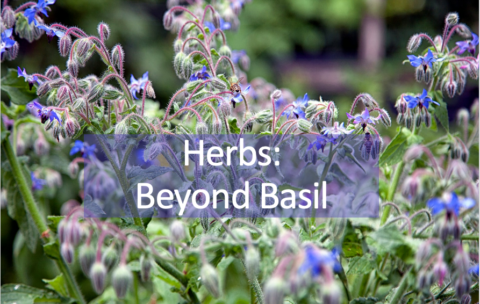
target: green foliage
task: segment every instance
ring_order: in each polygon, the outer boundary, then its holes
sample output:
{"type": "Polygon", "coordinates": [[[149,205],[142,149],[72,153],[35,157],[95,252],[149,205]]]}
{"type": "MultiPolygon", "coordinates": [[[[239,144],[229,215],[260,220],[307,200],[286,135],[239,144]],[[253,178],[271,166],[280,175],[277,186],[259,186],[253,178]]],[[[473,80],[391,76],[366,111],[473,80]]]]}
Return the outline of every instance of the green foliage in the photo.
{"type": "Polygon", "coordinates": [[[33,86],[31,90],[30,90],[29,86],[23,77],[18,77],[17,71],[14,69],[8,69],[7,73],[1,80],[1,89],[6,92],[9,96],[12,103],[19,105],[24,105],[36,98],[36,90],[33,86]]]}
{"type": "Polygon", "coordinates": [[[398,134],[394,137],[390,143],[383,152],[380,157],[379,164],[381,166],[391,166],[399,163],[402,159],[406,151],[411,145],[421,143],[423,140],[423,138],[417,135],[406,128],[400,127],[398,134]]]}
{"type": "Polygon", "coordinates": [[[32,304],[35,303],[56,303],[65,304],[74,303],[73,299],[66,298],[53,291],[48,291],[50,290],[36,288],[20,284],[6,284],[1,287],[1,297],[2,303],[32,304]]]}

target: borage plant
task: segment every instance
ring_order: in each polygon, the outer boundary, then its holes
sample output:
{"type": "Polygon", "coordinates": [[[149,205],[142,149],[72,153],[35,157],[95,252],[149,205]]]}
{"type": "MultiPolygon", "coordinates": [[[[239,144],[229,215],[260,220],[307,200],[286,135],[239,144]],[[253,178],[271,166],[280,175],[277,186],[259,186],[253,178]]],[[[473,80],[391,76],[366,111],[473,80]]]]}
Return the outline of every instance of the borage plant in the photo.
{"type": "MultiPolygon", "coordinates": [[[[239,27],[238,17],[247,0],[196,2],[187,6],[170,6],[163,19],[165,28],[176,33],[174,67],[176,75],[187,82],[172,97],[162,112],[154,104],[155,92],[147,71],[142,77],[126,79],[124,73],[125,54],[121,46],[106,47],[111,28],[101,22],[98,27],[98,36],[89,35],[79,28],[45,23],[43,19],[55,1],[27,2],[14,10],[3,1],[1,29],[1,60],[13,60],[19,53],[18,37],[32,41],[46,34],[49,40],[58,39],[60,55],[67,58],[65,68],[51,66],[43,73],[31,73],[24,68],[11,69],[2,79],[2,88],[11,99],[2,105],[2,205],[6,203],[9,215],[16,220],[26,244],[34,251],[40,238],[44,253],[56,263],[60,275],[46,280],[48,289],[39,289],[20,284],[7,284],[2,287],[2,296],[7,302],[46,301],[87,303],[71,264],[77,262],[98,296],[91,303],[126,302],[200,302],[249,301],[260,303],[309,302],[335,303],[470,302],[478,290],[478,225],[478,163],[469,163],[470,151],[478,151],[478,100],[468,109],[461,109],[457,116],[461,132],[451,133],[444,93],[449,97],[462,93],[468,76],[478,79],[477,36],[452,13],[447,15],[443,35],[432,38],[424,33],[413,35],[407,45],[408,52],[416,52],[424,40],[428,47],[405,61],[414,67],[416,80],[426,85],[422,92],[405,92],[396,99],[398,134],[385,146],[381,128],[392,126],[390,116],[371,95],[363,92],[354,99],[349,113],[341,114],[333,101],[311,100],[307,94],[296,99],[288,89],[279,89],[259,78],[247,83],[248,55],[243,51],[231,51],[224,32],[239,27]],[[382,173],[379,188],[381,209],[379,218],[341,218],[322,221],[316,217],[269,219],[220,217],[166,221],[141,215],[135,208],[129,208],[134,218],[112,218],[104,220],[85,217],[83,207],[93,202],[86,196],[83,205],[71,200],[64,204],[60,215],[48,215],[48,201],[61,187],[63,173],[84,182],[80,167],[99,163],[95,151],[105,156],[109,164],[95,176],[101,196],[117,178],[127,202],[132,202],[132,175],[128,174],[130,150],[121,155],[103,141],[90,145],[79,140],[84,134],[133,134],[183,136],[210,134],[226,134],[234,146],[239,135],[248,133],[268,136],[271,148],[292,137],[307,134],[315,139],[298,146],[299,155],[308,163],[324,162],[318,179],[332,182],[342,178],[335,163],[338,159],[356,155],[366,159],[377,159],[382,173]],[[95,53],[107,66],[103,75],[79,77],[79,71],[95,53]],[[431,142],[423,142],[422,128],[440,129],[440,124],[447,134],[431,142]],[[341,146],[346,134],[356,134],[362,143],[350,149],[341,146]],[[66,145],[71,147],[70,157],[61,153],[66,145]],[[450,41],[455,34],[463,38],[454,45],[450,41]]],[[[192,189],[200,189],[224,176],[226,188],[237,189],[242,182],[235,179],[236,167],[215,171],[196,169],[193,178],[182,173],[179,157],[163,143],[149,147],[140,159],[148,161],[161,154],[192,189]]]]}

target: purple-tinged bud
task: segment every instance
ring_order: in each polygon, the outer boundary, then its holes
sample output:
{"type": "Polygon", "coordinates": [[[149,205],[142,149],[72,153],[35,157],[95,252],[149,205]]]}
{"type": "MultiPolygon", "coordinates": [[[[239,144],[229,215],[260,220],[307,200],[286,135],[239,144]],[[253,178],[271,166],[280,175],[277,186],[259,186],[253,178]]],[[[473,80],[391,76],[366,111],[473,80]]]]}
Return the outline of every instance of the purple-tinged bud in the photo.
{"type": "Polygon", "coordinates": [[[179,220],[175,220],[171,223],[170,227],[170,231],[171,235],[172,236],[174,241],[180,241],[184,239],[185,237],[185,228],[183,222],[179,220]]]}
{"type": "Polygon", "coordinates": [[[220,295],[220,289],[218,275],[215,269],[212,265],[208,264],[204,264],[201,269],[200,274],[202,282],[205,287],[209,293],[213,295],[217,299],[220,295]]]}
{"type": "Polygon", "coordinates": [[[414,116],[414,121],[416,128],[419,128],[423,120],[423,118],[421,114],[420,113],[416,113],[414,116]]]}
{"type": "Polygon", "coordinates": [[[116,66],[119,70],[121,67],[121,65],[124,61],[125,56],[124,51],[120,44],[118,44],[113,47],[111,56],[112,62],[112,64],[116,66]]]}
{"type": "Polygon", "coordinates": [[[456,253],[454,257],[453,262],[455,266],[456,271],[463,274],[463,273],[467,273],[469,268],[470,263],[470,259],[467,253],[461,249],[456,252],[456,253]]]}
{"type": "Polygon", "coordinates": [[[220,29],[221,27],[221,18],[219,13],[215,11],[213,14],[213,17],[212,22],[215,28],[220,29]]]}
{"type": "Polygon", "coordinates": [[[407,150],[404,156],[404,160],[405,162],[409,162],[414,160],[420,158],[423,153],[423,150],[421,146],[419,145],[413,145],[407,150]]]}
{"type": "Polygon", "coordinates": [[[60,212],[61,215],[65,216],[70,213],[73,209],[79,207],[80,205],[81,204],[77,201],[73,199],[71,199],[62,204],[62,206],[60,212]]]}
{"type": "Polygon", "coordinates": [[[57,77],[62,75],[58,75],[57,67],[55,66],[52,66],[48,67],[45,73],[45,76],[51,79],[57,77]]]}
{"type": "Polygon", "coordinates": [[[465,122],[468,122],[470,118],[470,116],[468,110],[464,108],[461,108],[457,113],[457,122],[460,126],[461,125],[465,122]]]}
{"type": "Polygon", "coordinates": [[[9,61],[13,60],[17,57],[19,50],[19,46],[18,42],[15,42],[13,46],[8,49],[7,50],[6,54],[9,61]]]}
{"type": "Polygon", "coordinates": [[[173,15],[169,9],[168,11],[166,11],[163,17],[163,24],[165,29],[167,30],[171,30],[173,25],[173,15]]]}
{"type": "Polygon", "coordinates": [[[232,54],[232,52],[230,48],[226,45],[222,45],[219,50],[219,55],[221,56],[225,56],[231,58],[232,54]]]}
{"type": "Polygon", "coordinates": [[[437,49],[440,49],[442,45],[443,40],[442,37],[443,36],[437,35],[434,39],[434,41],[433,39],[435,45],[437,49]]]}
{"type": "Polygon", "coordinates": [[[479,70],[478,64],[469,63],[467,67],[467,71],[468,73],[471,78],[476,79],[478,78],[478,74],[479,70]]]}
{"type": "Polygon", "coordinates": [[[182,74],[184,79],[189,79],[193,71],[193,61],[191,57],[190,56],[186,56],[182,62],[181,68],[182,74]]]}
{"type": "Polygon", "coordinates": [[[420,45],[422,41],[422,37],[420,35],[416,34],[412,36],[411,37],[408,42],[407,47],[407,51],[411,53],[415,52],[418,48],[420,45]]]}
{"type": "Polygon", "coordinates": [[[127,265],[121,265],[115,269],[112,275],[112,285],[115,291],[117,297],[121,299],[124,298],[128,290],[131,285],[133,280],[133,276],[131,271],[130,270],[127,265]]]}
{"type": "Polygon", "coordinates": [[[64,35],[63,37],[59,39],[59,51],[62,57],[65,57],[69,55],[70,47],[71,49],[72,41],[70,35],[64,35]]]}
{"type": "Polygon", "coordinates": [[[99,36],[100,37],[104,40],[108,40],[108,39],[110,35],[110,31],[109,26],[105,23],[101,22],[98,26],[97,29],[99,36]]]}
{"type": "Polygon", "coordinates": [[[461,299],[460,303],[463,304],[470,304],[472,300],[470,295],[468,294],[464,294],[461,299]]]}
{"type": "Polygon", "coordinates": [[[174,42],[174,52],[177,53],[181,52],[184,41],[181,39],[176,39],[174,42]]]}
{"type": "Polygon", "coordinates": [[[461,297],[469,292],[470,288],[470,283],[468,277],[464,275],[460,275],[455,282],[455,286],[456,296],[460,298],[461,297]]]}
{"type": "Polygon", "coordinates": [[[417,82],[422,82],[424,78],[425,74],[424,72],[423,65],[422,67],[421,65],[417,67],[415,71],[415,78],[417,82]]]}
{"type": "Polygon", "coordinates": [[[67,263],[71,263],[73,262],[74,254],[74,249],[72,245],[68,242],[64,242],[61,246],[61,253],[63,257],[67,263]]]}
{"type": "Polygon", "coordinates": [[[424,117],[424,122],[426,127],[429,128],[431,127],[432,121],[432,117],[430,113],[426,111],[424,117]]]}
{"type": "Polygon", "coordinates": [[[398,124],[403,124],[405,122],[405,118],[404,114],[400,113],[397,116],[397,120],[396,120],[398,124]]]}
{"type": "Polygon", "coordinates": [[[283,231],[278,238],[277,241],[275,248],[275,256],[278,257],[291,254],[296,252],[298,249],[298,244],[293,233],[288,231],[283,231]]]}
{"type": "Polygon", "coordinates": [[[260,255],[257,249],[252,246],[251,246],[249,247],[248,247],[245,253],[245,265],[247,277],[250,281],[253,281],[257,276],[259,272],[260,268],[260,255]]]}
{"type": "Polygon", "coordinates": [[[150,80],[147,85],[146,92],[147,96],[150,98],[154,98],[156,97],[155,92],[153,88],[152,82],[150,80]]]}
{"type": "Polygon", "coordinates": [[[453,26],[457,24],[458,24],[459,20],[459,15],[456,13],[449,13],[446,17],[445,21],[448,26],[453,26]]]}
{"type": "Polygon", "coordinates": [[[332,281],[324,285],[321,292],[322,296],[322,303],[327,304],[339,304],[341,301],[341,291],[337,283],[333,280],[332,281]]]}
{"type": "Polygon", "coordinates": [[[63,85],[57,90],[57,94],[56,96],[57,100],[61,101],[62,100],[67,97],[70,89],[69,88],[67,85],[63,85]]]}
{"type": "Polygon", "coordinates": [[[428,281],[428,272],[427,274],[424,270],[420,270],[417,276],[417,288],[421,290],[430,286],[428,281]]]}
{"type": "Polygon", "coordinates": [[[220,103],[219,109],[219,113],[224,117],[229,117],[231,115],[231,111],[232,111],[230,103],[224,101],[220,103]]]}
{"type": "Polygon", "coordinates": [[[244,123],[244,127],[246,132],[250,132],[252,130],[253,126],[253,122],[252,120],[248,121],[253,115],[250,111],[246,111],[244,114],[243,119],[244,123]]]}
{"type": "Polygon", "coordinates": [[[87,278],[90,274],[90,272],[91,268],[95,261],[96,254],[95,250],[92,246],[88,245],[82,245],[79,251],[79,261],[83,272],[87,278]]]}
{"type": "Polygon", "coordinates": [[[105,91],[104,85],[101,83],[99,83],[95,85],[88,94],[87,99],[90,103],[99,100],[104,95],[105,91]]]}
{"type": "Polygon", "coordinates": [[[282,91],[277,89],[275,90],[274,90],[270,96],[272,99],[276,100],[280,99],[282,95],[282,91]]]}
{"type": "Polygon", "coordinates": [[[430,83],[430,82],[432,78],[432,68],[427,68],[425,71],[424,79],[426,84],[430,83]]]}
{"type": "Polygon", "coordinates": [[[447,266],[443,260],[439,261],[434,265],[432,270],[434,275],[438,280],[438,282],[440,286],[443,285],[443,282],[448,271],[448,270],[447,266]]]}
{"type": "Polygon", "coordinates": [[[140,263],[141,271],[140,269],[141,279],[144,283],[145,282],[149,281],[151,268],[152,268],[152,264],[151,259],[143,255],[142,255],[140,259],[140,263]]]}
{"type": "Polygon", "coordinates": [[[37,91],[37,95],[41,97],[45,96],[50,90],[50,87],[48,82],[45,82],[38,86],[37,91]]]}
{"type": "Polygon", "coordinates": [[[187,56],[184,52],[180,52],[176,54],[174,58],[174,69],[176,73],[176,74],[179,78],[183,78],[182,66],[183,62],[187,56]]]}
{"type": "Polygon", "coordinates": [[[379,107],[377,102],[375,100],[370,94],[366,93],[361,93],[360,96],[360,101],[364,104],[366,108],[370,109],[372,108],[379,107]]]}
{"type": "Polygon", "coordinates": [[[66,240],[74,246],[78,245],[80,242],[82,238],[82,227],[79,222],[75,221],[69,221],[67,224],[65,232],[67,233],[66,238],[67,236],[66,240]]]}
{"type": "Polygon", "coordinates": [[[460,95],[463,93],[465,87],[466,81],[466,77],[465,75],[461,75],[461,76],[457,78],[458,82],[457,89],[457,94],[460,95]]]}
{"type": "Polygon", "coordinates": [[[387,127],[390,127],[391,125],[391,119],[388,113],[385,109],[381,109],[380,117],[380,121],[387,127]]]}
{"type": "Polygon", "coordinates": [[[79,67],[79,66],[75,59],[74,61],[73,59],[67,61],[67,67],[69,72],[71,76],[75,78],[78,77],[79,67]]]}
{"type": "Polygon", "coordinates": [[[73,103],[73,109],[76,111],[80,110],[85,109],[86,105],[86,102],[84,98],[82,97],[78,97],[73,103]]]}
{"type": "Polygon", "coordinates": [[[203,122],[197,122],[196,127],[196,134],[208,134],[208,126],[203,122]]]}
{"type": "Polygon", "coordinates": [[[114,248],[110,247],[108,247],[104,252],[102,256],[102,262],[106,267],[109,271],[110,270],[117,264],[118,260],[118,254],[114,248]]]}
{"type": "Polygon", "coordinates": [[[38,137],[34,144],[34,150],[37,155],[45,155],[49,152],[50,146],[43,136],[39,137],[38,137]]]}
{"type": "Polygon", "coordinates": [[[80,129],[80,125],[78,123],[74,118],[70,117],[65,120],[65,130],[68,137],[73,137],[76,133],[78,128],[79,129],[80,129]]]}
{"type": "Polygon", "coordinates": [[[61,244],[65,242],[66,240],[66,227],[67,221],[64,219],[62,219],[59,223],[57,227],[57,232],[59,239],[59,240],[61,244]]]}
{"type": "Polygon", "coordinates": [[[92,46],[92,43],[89,38],[82,38],[81,40],[80,38],[76,45],[76,54],[78,57],[82,57],[85,56],[92,46]]]}
{"type": "Polygon", "coordinates": [[[471,32],[469,28],[464,24],[459,24],[459,25],[456,29],[457,34],[458,34],[464,38],[470,38],[471,36],[471,32]]]}
{"type": "Polygon", "coordinates": [[[283,304],[284,302],[285,293],[286,285],[282,279],[283,278],[277,277],[273,277],[268,280],[264,288],[264,290],[265,304],[283,304]]]}
{"type": "Polygon", "coordinates": [[[107,270],[103,263],[99,262],[95,262],[91,267],[90,271],[89,276],[92,281],[92,285],[95,290],[96,294],[101,294],[103,291],[105,287],[105,280],[107,272],[107,270]]]}
{"type": "Polygon", "coordinates": [[[214,120],[212,123],[212,134],[221,134],[222,128],[223,130],[223,125],[221,121],[222,120],[214,120]]]}
{"type": "Polygon", "coordinates": [[[11,7],[9,6],[5,6],[2,11],[2,12],[1,16],[3,21],[7,28],[11,28],[15,25],[16,19],[15,14],[11,7]]]}
{"type": "Polygon", "coordinates": [[[445,87],[447,94],[450,98],[453,98],[456,92],[457,88],[457,83],[454,81],[450,81],[452,82],[448,82],[445,87]]]}
{"type": "Polygon", "coordinates": [[[405,180],[402,185],[402,194],[405,198],[414,197],[417,195],[417,191],[419,186],[419,182],[417,178],[409,176],[405,179],[405,180]]]}

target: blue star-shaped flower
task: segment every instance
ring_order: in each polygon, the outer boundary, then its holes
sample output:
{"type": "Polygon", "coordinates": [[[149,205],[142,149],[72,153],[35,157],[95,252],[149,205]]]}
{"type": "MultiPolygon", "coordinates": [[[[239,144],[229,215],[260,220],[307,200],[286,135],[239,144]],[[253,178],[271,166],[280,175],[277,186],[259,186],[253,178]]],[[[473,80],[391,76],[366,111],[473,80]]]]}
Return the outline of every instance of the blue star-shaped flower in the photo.
{"type": "Polygon", "coordinates": [[[293,101],[293,107],[290,107],[283,112],[281,116],[287,116],[285,117],[289,118],[294,114],[298,120],[299,117],[300,118],[305,118],[305,113],[303,109],[307,107],[309,99],[307,93],[303,96],[303,100],[300,96],[296,101],[293,101]]]}
{"type": "Polygon", "coordinates": [[[138,80],[132,75],[131,74],[130,87],[130,91],[132,95],[135,99],[139,99],[136,97],[136,93],[140,92],[140,89],[141,91],[148,80],[149,82],[148,75],[149,72],[148,71],[143,74],[142,78],[138,79],[138,80]]]}
{"type": "Polygon", "coordinates": [[[422,107],[426,107],[424,108],[428,109],[430,103],[433,103],[437,105],[441,105],[438,102],[434,101],[429,97],[428,96],[428,92],[424,89],[423,88],[423,93],[419,96],[412,96],[408,95],[404,96],[405,101],[407,101],[409,109],[410,108],[414,108],[417,106],[422,107]]]}
{"type": "Polygon", "coordinates": [[[46,181],[42,179],[36,178],[33,172],[31,172],[32,189],[33,191],[40,190],[43,188],[46,183],[46,181]]]}
{"type": "Polygon", "coordinates": [[[467,198],[460,200],[454,192],[447,193],[441,198],[432,198],[427,202],[427,206],[432,210],[432,214],[435,215],[443,211],[451,212],[458,216],[460,211],[460,208],[469,209],[475,206],[475,200],[471,199],[472,198],[467,198]]]}
{"type": "Polygon", "coordinates": [[[24,77],[26,82],[28,82],[30,89],[31,90],[34,84],[40,84],[40,82],[37,76],[28,75],[26,72],[26,69],[23,69],[23,72],[22,70],[19,66],[17,70],[18,76],[19,77],[24,77]]]}
{"type": "Polygon", "coordinates": [[[298,270],[299,274],[303,274],[309,271],[313,278],[318,277],[321,273],[322,267],[327,266],[331,267],[336,272],[341,272],[341,266],[338,260],[338,251],[339,250],[335,249],[330,252],[325,250],[321,250],[312,246],[307,246],[305,249],[305,258],[302,264],[298,270]]]}
{"type": "Polygon", "coordinates": [[[472,40],[463,41],[459,42],[456,42],[457,46],[459,47],[458,54],[462,54],[466,51],[470,52],[472,55],[472,57],[475,53],[476,49],[476,47],[479,43],[479,39],[477,35],[473,33],[472,34],[472,40]]]}
{"type": "Polygon", "coordinates": [[[353,123],[356,124],[358,124],[365,125],[369,123],[371,124],[375,124],[375,122],[370,116],[368,109],[364,109],[366,110],[360,115],[353,116],[348,113],[346,113],[348,119],[353,119],[353,123]]]}
{"type": "Polygon", "coordinates": [[[323,153],[324,151],[324,149],[329,142],[337,145],[336,138],[326,136],[322,134],[318,136],[316,136],[316,140],[309,144],[308,148],[307,146],[307,151],[311,150],[314,146],[318,152],[318,150],[322,150],[323,153]]]}
{"type": "Polygon", "coordinates": [[[73,147],[72,147],[70,151],[70,155],[73,155],[80,152],[82,157],[86,158],[90,156],[93,156],[95,151],[95,145],[89,145],[79,140],[76,140],[73,147]]]}
{"type": "MultiPolygon", "coordinates": [[[[220,29],[223,31],[232,29],[231,28],[231,23],[229,22],[224,21],[224,19],[222,18],[220,18],[220,29]]],[[[212,22],[206,21],[205,20],[204,24],[209,30],[211,34],[216,28],[212,22]]]]}
{"type": "Polygon", "coordinates": [[[249,84],[246,89],[239,93],[235,94],[231,100],[233,107],[235,107],[235,104],[243,101],[242,94],[247,94],[249,91],[251,87],[249,84]]]}
{"type": "Polygon", "coordinates": [[[27,105],[30,110],[32,114],[41,119],[42,123],[44,123],[48,120],[53,121],[55,118],[61,125],[61,121],[56,112],[41,105],[37,100],[33,101],[27,104],[27,105]]]}
{"type": "Polygon", "coordinates": [[[15,43],[15,41],[10,38],[12,34],[13,29],[12,28],[4,30],[1,34],[0,51],[0,55],[3,56],[3,54],[6,50],[7,49],[11,48],[15,43]]]}
{"type": "Polygon", "coordinates": [[[425,66],[424,67],[425,70],[427,66],[431,68],[432,67],[432,63],[437,61],[437,59],[435,59],[431,50],[428,50],[427,55],[423,56],[407,55],[408,59],[409,59],[410,63],[413,67],[417,67],[421,65],[425,66]]]}
{"type": "Polygon", "coordinates": [[[55,29],[42,24],[37,24],[36,20],[35,23],[36,27],[42,30],[44,30],[48,38],[49,42],[51,42],[52,38],[56,36],[60,38],[64,36],[64,32],[60,30],[57,30],[55,29]]]}
{"type": "Polygon", "coordinates": [[[207,69],[206,66],[203,66],[202,70],[195,73],[191,75],[189,80],[191,81],[195,81],[200,79],[201,80],[205,80],[212,77],[211,76],[211,75],[207,73],[207,69]]]}
{"type": "Polygon", "coordinates": [[[30,24],[35,21],[35,17],[37,13],[41,13],[48,17],[46,7],[55,3],[56,0],[39,0],[37,4],[25,10],[24,15],[28,19],[28,23],[30,24]]]}
{"type": "Polygon", "coordinates": [[[329,135],[333,138],[336,139],[340,136],[344,134],[350,134],[355,130],[348,130],[344,127],[344,123],[343,122],[339,125],[338,121],[337,123],[336,121],[332,127],[323,127],[322,132],[324,132],[325,135],[329,135]]]}

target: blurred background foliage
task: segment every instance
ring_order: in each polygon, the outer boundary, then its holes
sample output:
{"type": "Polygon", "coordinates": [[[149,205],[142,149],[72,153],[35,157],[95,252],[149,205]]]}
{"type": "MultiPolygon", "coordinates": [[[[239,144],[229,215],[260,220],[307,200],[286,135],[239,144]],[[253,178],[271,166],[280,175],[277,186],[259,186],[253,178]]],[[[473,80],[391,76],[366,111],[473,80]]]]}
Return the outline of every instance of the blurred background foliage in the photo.
{"type": "MultiPolygon", "coordinates": [[[[390,112],[394,122],[397,113],[393,106],[398,95],[403,92],[421,92],[423,85],[414,81],[414,70],[409,64],[401,65],[407,54],[406,45],[410,36],[423,31],[433,37],[443,32],[444,18],[448,12],[458,12],[461,21],[470,27],[473,32],[478,33],[479,1],[433,0],[255,0],[246,6],[240,17],[241,25],[238,32],[227,32],[227,38],[232,50],[244,49],[251,58],[248,80],[261,76],[278,87],[290,88],[296,96],[302,96],[306,91],[313,100],[321,95],[324,100],[334,100],[342,113],[347,112],[355,96],[361,92],[368,92],[390,112]]],[[[162,17],[167,8],[166,1],[145,0],[141,1],[125,0],[57,0],[45,23],[57,22],[70,26],[77,26],[94,35],[98,24],[102,20],[111,26],[111,36],[107,42],[109,48],[120,42],[126,53],[125,75],[139,77],[148,70],[160,105],[164,107],[172,94],[184,84],[176,77],[172,65],[174,36],[165,31],[162,24],[162,17]]],[[[54,276],[53,264],[44,257],[40,248],[33,256],[23,244],[20,236],[15,238],[17,227],[2,209],[2,264],[1,275],[2,283],[22,282],[43,288],[42,278],[54,276]]],[[[32,43],[19,39],[20,53],[15,61],[2,63],[1,70],[4,75],[7,68],[25,67],[29,73],[42,72],[50,65],[57,65],[62,69],[66,69],[66,59],[60,56],[55,41],[49,44],[45,35],[39,40],[32,43]]],[[[63,187],[51,196],[51,201],[42,203],[54,214],[59,214],[60,206],[80,189],[67,175],[63,174],[63,187]]],[[[462,107],[469,107],[478,95],[478,81],[472,81],[469,77],[465,92],[461,97],[447,98],[450,120],[454,118],[457,110],[462,107]]],[[[103,73],[105,67],[99,58],[94,56],[80,72],[80,76],[103,73]]],[[[396,122],[389,130],[382,128],[382,135],[393,135],[396,122]]],[[[13,8],[21,5],[23,1],[8,1],[13,8]]],[[[430,131],[429,141],[440,134],[430,131]]],[[[81,286],[90,289],[89,282],[84,281],[81,286]]],[[[2,101],[8,99],[2,92],[2,101]]],[[[452,41],[459,41],[458,35],[452,41]]]]}

